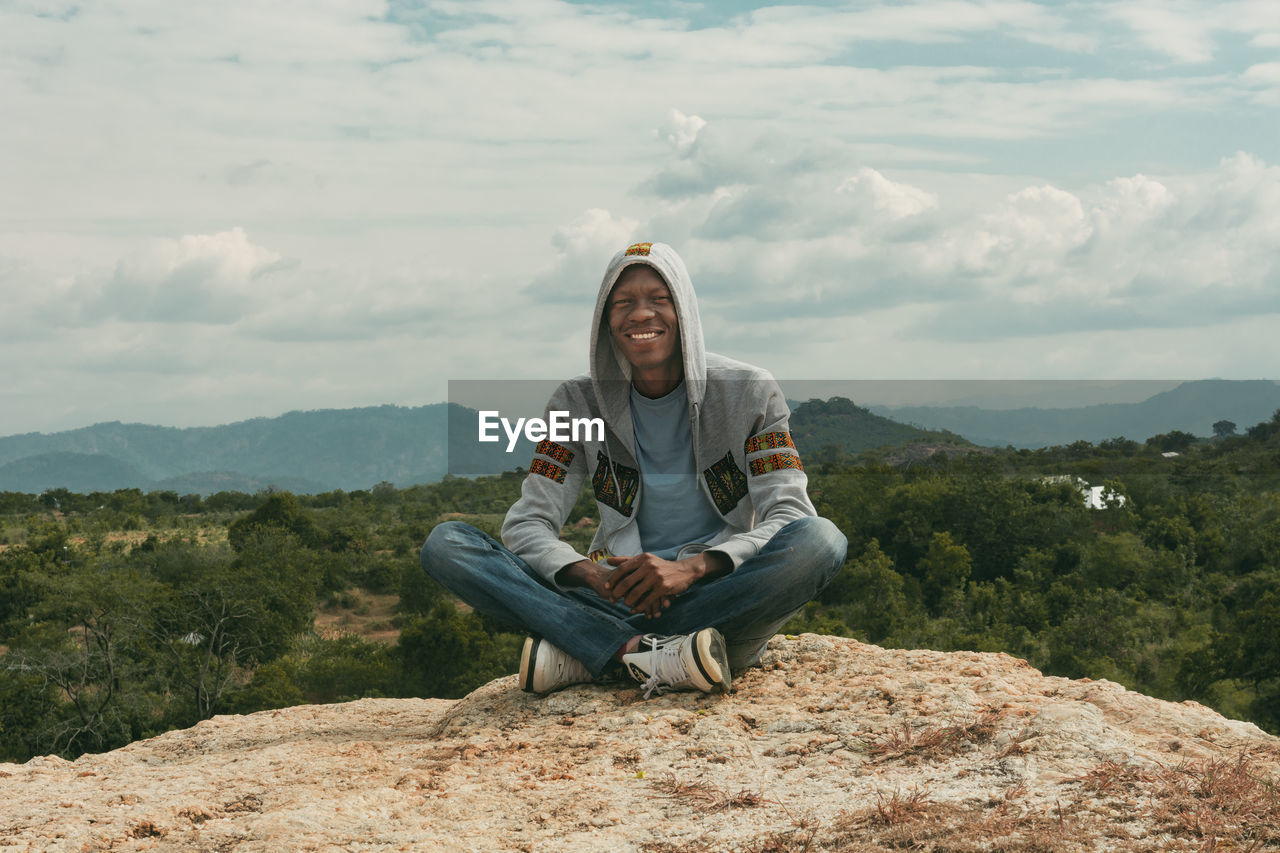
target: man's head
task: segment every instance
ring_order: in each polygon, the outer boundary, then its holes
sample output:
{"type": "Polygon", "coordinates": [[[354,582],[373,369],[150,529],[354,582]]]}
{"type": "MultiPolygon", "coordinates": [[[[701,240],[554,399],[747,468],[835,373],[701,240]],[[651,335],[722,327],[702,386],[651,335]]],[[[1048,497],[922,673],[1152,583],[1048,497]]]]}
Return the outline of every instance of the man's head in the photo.
{"type": "Polygon", "coordinates": [[[640,392],[651,397],[661,396],[673,389],[684,375],[679,322],[675,304],[668,285],[654,268],[646,264],[634,264],[622,270],[607,299],[607,322],[610,333],[619,351],[631,365],[633,383],[640,392]]]}

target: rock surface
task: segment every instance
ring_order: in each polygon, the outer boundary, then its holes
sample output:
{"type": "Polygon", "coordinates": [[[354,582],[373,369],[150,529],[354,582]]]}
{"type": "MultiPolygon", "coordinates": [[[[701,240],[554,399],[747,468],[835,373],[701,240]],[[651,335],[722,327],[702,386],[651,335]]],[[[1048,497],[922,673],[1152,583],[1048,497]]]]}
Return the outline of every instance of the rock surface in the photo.
{"type": "Polygon", "coordinates": [[[806,635],[774,639],[761,666],[740,674],[729,695],[673,694],[645,701],[631,684],[580,685],[542,699],[519,692],[512,676],[492,682],[460,700],[370,700],[225,717],[72,762],[44,756],[22,765],[0,764],[0,847],[34,850],[286,850],[747,851],[919,849],[928,850],[1125,850],[1272,849],[1280,847],[1280,740],[1198,705],[1155,700],[1108,682],[1047,677],[1009,655],[888,650],[841,638],[806,635]]]}

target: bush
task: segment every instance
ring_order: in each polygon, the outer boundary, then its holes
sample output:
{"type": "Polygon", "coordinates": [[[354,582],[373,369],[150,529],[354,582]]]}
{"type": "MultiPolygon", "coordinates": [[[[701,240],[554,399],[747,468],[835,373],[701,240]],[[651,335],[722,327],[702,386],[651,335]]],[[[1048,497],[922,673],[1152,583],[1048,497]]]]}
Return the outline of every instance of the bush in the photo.
{"type": "Polygon", "coordinates": [[[458,698],[493,679],[517,670],[521,638],[511,634],[490,634],[475,613],[461,611],[452,601],[441,598],[434,603],[427,615],[407,620],[401,631],[397,652],[403,674],[402,687],[408,696],[458,698]]]}
{"type": "Polygon", "coordinates": [[[246,714],[261,710],[274,709],[304,704],[305,700],[303,694],[295,684],[284,667],[277,663],[269,663],[261,666],[256,669],[250,682],[245,686],[229,691],[225,700],[226,712],[233,714],[246,714]]]}
{"type": "Polygon", "coordinates": [[[345,634],[331,638],[307,635],[299,645],[299,652],[286,658],[294,680],[308,703],[328,703],[372,696],[383,696],[395,693],[399,676],[397,661],[392,647],[363,639],[355,634],[345,634]]]}

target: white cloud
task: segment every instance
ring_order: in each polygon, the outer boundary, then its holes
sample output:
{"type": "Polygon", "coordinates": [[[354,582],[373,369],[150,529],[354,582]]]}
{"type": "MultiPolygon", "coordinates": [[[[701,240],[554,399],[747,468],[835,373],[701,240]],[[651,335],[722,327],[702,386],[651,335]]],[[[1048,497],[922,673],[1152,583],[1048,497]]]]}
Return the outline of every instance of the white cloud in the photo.
{"type": "Polygon", "coordinates": [[[1234,2],[1205,2],[1201,0],[1130,0],[1124,3],[1100,3],[1095,6],[1101,14],[1110,19],[1120,21],[1128,26],[1141,43],[1153,51],[1181,63],[1205,63],[1215,58],[1221,50],[1220,38],[1224,33],[1247,37],[1252,46],[1260,48],[1276,47],[1280,42],[1280,21],[1273,0],[1238,0],[1234,2]]]}
{"type": "Polygon", "coordinates": [[[538,302],[575,304],[589,306],[594,305],[597,289],[606,264],[613,254],[638,239],[638,221],[622,217],[616,217],[607,210],[597,208],[588,210],[569,224],[556,229],[550,241],[555,251],[552,263],[536,276],[525,291],[530,298],[538,302]]]}
{"type": "Polygon", "coordinates": [[[938,200],[935,195],[916,187],[890,181],[877,171],[868,167],[861,167],[854,176],[847,179],[837,187],[836,192],[861,197],[863,205],[894,222],[936,208],[938,200]]]}
{"type": "MultiPolygon", "coordinates": [[[[671,192],[663,212],[628,233],[649,234],[661,227],[664,239],[683,249],[704,301],[709,329],[727,317],[743,336],[815,315],[844,325],[869,312],[900,321],[902,333],[916,339],[999,341],[1026,335],[1068,335],[1090,329],[1185,329],[1280,312],[1274,282],[1280,268],[1280,169],[1239,153],[1201,174],[1158,176],[1135,174],[1069,189],[1048,184],[1029,184],[991,201],[973,198],[925,172],[908,181],[866,166],[849,167],[839,159],[805,158],[803,146],[777,134],[706,152],[720,137],[711,123],[690,153],[672,152],[673,162],[703,168],[683,193],[671,192]]],[[[595,267],[584,262],[579,277],[594,277],[609,253],[602,244],[595,267]]],[[[614,248],[626,244],[618,233],[614,248]]]]}
{"type": "Polygon", "coordinates": [[[1052,186],[1036,186],[1024,189],[1010,196],[1000,209],[986,216],[973,234],[989,250],[972,264],[975,269],[1013,279],[1042,280],[1061,271],[1061,258],[1084,243],[1093,234],[1093,227],[1086,218],[1080,199],[1071,193],[1052,186]]]}
{"type": "Polygon", "coordinates": [[[656,131],[677,151],[685,151],[696,141],[699,131],[707,125],[706,121],[697,115],[686,116],[674,107],[669,113],[666,125],[656,131]]]}
{"type": "MultiPolygon", "coordinates": [[[[57,418],[162,417],[167,399],[187,422],[210,422],[297,407],[440,399],[444,376],[563,375],[583,369],[588,308],[607,257],[635,239],[665,239],[685,253],[709,307],[703,321],[749,361],[847,373],[855,362],[927,371],[940,362],[975,371],[1058,370],[1092,328],[1138,329],[1152,347],[1175,331],[1205,343],[1210,332],[1272,311],[1264,282],[1275,280],[1276,168],[1248,155],[1212,162],[1241,148],[1275,161],[1264,133],[1241,139],[1247,119],[1280,102],[1274,62],[1262,52],[1279,44],[1273,0],[1224,3],[872,2],[834,8],[778,6],[727,16],[689,6],[690,21],[641,5],[353,0],[168,4],[147,0],[79,4],[25,0],[0,5],[0,185],[0,366],[24,379],[0,395],[0,433],[57,418]],[[41,388],[78,396],[72,413],[41,388]],[[1046,334],[1043,355],[1016,334],[1046,334]]],[[[1232,372],[1216,351],[1201,358],[1232,372]]]]}
{"type": "MultiPolygon", "coordinates": [[[[1280,106],[1280,62],[1267,62],[1253,65],[1246,69],[1240,76],[1240,82],[1254,90],[1254,100],[1267,108],[1280,106]]],[[[1274,47],[1280,48],[1280,37],[1278,37],[1274,47]]]]}
{"type": "Polygon", "coordinates": [[[1200,63],[1209,61],[1213,57],[1214,45],[1211,28],[1198,18],[1204,8],[1199,3],[1174,2],[1130,2],[1106,7],[1105,14],[1127,24],[1147,47],[1181,62],[1200,63]]]}
{"type": "Polygon", "coordinates": [[[277,253],[251,242],[243,228],[234,228],[230,231],[204,235],[188,235],[175,240],[154,240],[147,247],[120,260],[109,276],[91,275],[78,278],[48,308],[52,323],[63,317],[77,323],[90,325],[112,318],[141,322],[231,323],[247,315],[270,282],[266,277],[288,263],[277,253]]]}
{"type": "Polygon", "coordinates": [[[1242,80],[1248,83],[1253,83],[1265,85],[1280,85],[1280,62],[1259,63],[1251,66],[1241,75],[1242,80]]]}

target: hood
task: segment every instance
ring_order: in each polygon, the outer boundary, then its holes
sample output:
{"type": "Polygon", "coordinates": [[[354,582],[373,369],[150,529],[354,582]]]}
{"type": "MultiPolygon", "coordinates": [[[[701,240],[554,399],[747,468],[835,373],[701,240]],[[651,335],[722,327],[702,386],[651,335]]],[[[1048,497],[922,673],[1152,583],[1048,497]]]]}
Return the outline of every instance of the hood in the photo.
{"type": "Polygon", "coordinates": [[[679,325],[686,391],[691,411],[699,406],[704,396],[706,380],[706,355],[697,303],[689,274],[683,261],[673,248],[663,243],[637,243],[617,253],[608,264],[597,296],[590,339],[590,373],[596,396],[604,411],[606,419],[630,445],[630,397],[631,369],[629,363],[616,348],[605,320],[607,298],[623,270],[632,265],[643,264],[653,268],[665,281],[671,293],[679,325]]]}

